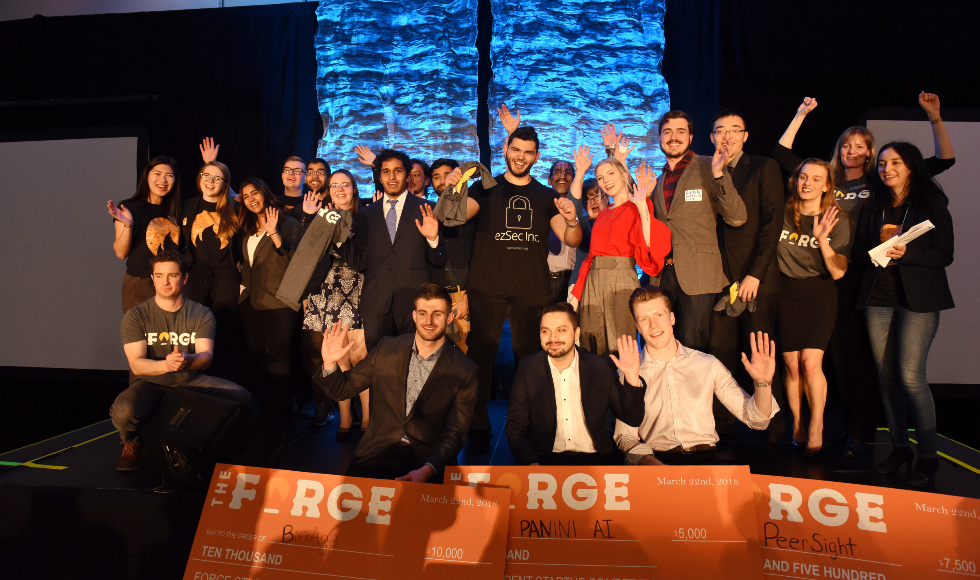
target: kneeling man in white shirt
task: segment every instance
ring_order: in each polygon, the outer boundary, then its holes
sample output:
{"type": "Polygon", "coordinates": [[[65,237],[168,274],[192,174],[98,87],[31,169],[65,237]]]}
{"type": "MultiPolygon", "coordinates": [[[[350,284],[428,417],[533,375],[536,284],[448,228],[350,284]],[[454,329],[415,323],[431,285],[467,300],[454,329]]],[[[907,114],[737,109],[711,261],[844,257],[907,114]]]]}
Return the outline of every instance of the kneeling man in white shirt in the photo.
{"type": "Polygon", "coordinates": [[[634,291],[628,303],[637,326],[646,343],[638,362],[638,369],[622,374],[639,375],[647,386],[644,400],[645,416],[638,429],[617,421],[614,438],[619,448],[627,454],[627,463],[637,465],[688,464],[709,464],[721,462],[716,455],[716,445],[719,439],[715,429],[712,401],[715,396],[734,416],[752,429],[763,430],[779,409],[773,398],[771,385],[776,366],[775,345],[768,335],[758,332],[751,341],[751,359],[742,353],[742,363],[755,384],[755,394],[751,396],[741,388],[723,364],[713,356],[684,346],[674,338],[673,326],[675,319],[669,299],[656,286],[644,286],[634,291]]]}

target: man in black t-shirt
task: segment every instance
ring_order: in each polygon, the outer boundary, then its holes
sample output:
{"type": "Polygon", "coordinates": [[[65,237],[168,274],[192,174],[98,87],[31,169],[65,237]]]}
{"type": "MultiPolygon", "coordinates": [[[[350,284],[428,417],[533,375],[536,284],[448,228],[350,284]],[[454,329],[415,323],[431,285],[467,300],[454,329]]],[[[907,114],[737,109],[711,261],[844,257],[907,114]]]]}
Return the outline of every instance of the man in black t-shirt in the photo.
{"type": "MultiPolygon", "coordinates": [[[[538,137],[533,127],[516,128],[509,136],[504,151],[508,171],[496,178],[497,186],[485,190],[482,182],[470,188],[467,203],[467,219],[476,221],[476,230],[467,286],[470,314],[471,330],[467,340],[469,357],[480,366],[480,392],[470,431],[471,450],[477,454],[488,450],[491,434],[486,402],[490,399],[492,375],[504,322],[509,319],[515,360],[540,349],[537,323],[541,310],[551,299],[551,287],[548,263],[548,234],[553,231],[559,240],[571,247],[578,247],[582,236],[573,204],[533,178],[529,172],[540,156],[538,137]]],[[[446,178],[447,185],[455,185],[462,177],[460,170],[456,169],[446,178]]]]}
{"type": "Polygon", "coordinates": [[[175,251],[161,250],[150,260],[155,296],[128,311],[123,318],[121,332],[124,349],[132,374],[130,386],[117,396],[110,410],[110,416],[125,446],[116,468],[121,471],[136,470],[139,465],[139,425],[146,421],[159,404],[164,394],[160,388],[186,388],[201,393],[248,403],[251,396],[246,389],[230,381],[201,374],[212,362],[216,325],[214,316],[208,308],[182,296],[187,277],[187,266],[182,255],[175,251]]]}

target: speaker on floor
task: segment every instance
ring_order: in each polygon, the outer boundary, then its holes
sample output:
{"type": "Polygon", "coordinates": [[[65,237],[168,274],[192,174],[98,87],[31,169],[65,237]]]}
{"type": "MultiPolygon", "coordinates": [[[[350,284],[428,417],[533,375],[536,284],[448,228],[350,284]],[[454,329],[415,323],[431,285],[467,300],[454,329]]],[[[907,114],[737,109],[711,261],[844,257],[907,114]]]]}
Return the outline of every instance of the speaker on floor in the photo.
{"type": "Polygon", "coordinates": [[[285,451],[287,443],[285,437],[264,422],[242,403],[198,393],[186,389],[162,387],[163,398],[149,420],[139,428],[145,448],[162,449],[171,473],[180,479],[209,482],[216,463],[223,463],[261,467],[273,467],[285,451]]]}

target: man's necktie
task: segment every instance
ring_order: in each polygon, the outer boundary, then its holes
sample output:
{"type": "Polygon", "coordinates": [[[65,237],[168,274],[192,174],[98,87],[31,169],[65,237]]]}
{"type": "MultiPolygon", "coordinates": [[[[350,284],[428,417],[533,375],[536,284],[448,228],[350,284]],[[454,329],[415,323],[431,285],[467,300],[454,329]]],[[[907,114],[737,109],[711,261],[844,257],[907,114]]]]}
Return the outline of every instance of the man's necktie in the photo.
{"type": "Polygon", "coordinates": [[[392,244],[394,241],[397,223],[397,216],[395,206],[398,201],[389,199],[387,202],[390,206],[390,207],[386,215],[386,224],[392,244]]]}

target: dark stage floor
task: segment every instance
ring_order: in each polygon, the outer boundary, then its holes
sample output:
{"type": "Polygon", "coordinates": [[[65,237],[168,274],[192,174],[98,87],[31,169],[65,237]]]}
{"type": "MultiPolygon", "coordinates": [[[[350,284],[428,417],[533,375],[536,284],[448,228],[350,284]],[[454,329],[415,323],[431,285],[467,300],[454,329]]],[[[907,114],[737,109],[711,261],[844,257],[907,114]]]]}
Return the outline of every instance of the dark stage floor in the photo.
{"type": "MultiPolygon", "coordinates": [[[[0,455],[0,486],[42,486],[49,487],[148,490],[161,487],[160,469],[151,462],[136,472],[121,473],[113,469],[121,448],[112,424],[108,420],[0,455]]],[[[807,458],[794,451],[788,442],[765,448],[757,444],[759,434],[746,430],[738,432],[739,441],[722,442],[732,453],[735,463],[749,465],[753,472],[772,475],[824,480],[885,487],[903,487],[903,477],[876,474],[871,467],[886,457],[890,449],[887,431],[879,428],[877,441],[866,456],[853,459],[841,457],[841,447],[828,441],[822,453],[814,458],[807,458]]],[[[306,421],[295,420],[288,434],[289,447],[277,466],[283,469],[319,473],[343,474],[360,439],[356,437],[338,444],[334,439],[339,423],[335,421],[322,428],[311,428],[306,421]]],[[[980,451],[941,436],[938,445],[943,458],[933,493],[980,498],[980,451]]],[[[506,416],[506,401],[490,401],[494,436],[491,451],[481,455],[472,455],[466,447],[458,458],[465,465],[512,465],[514,459],[501,432],[506,416]]]]}

